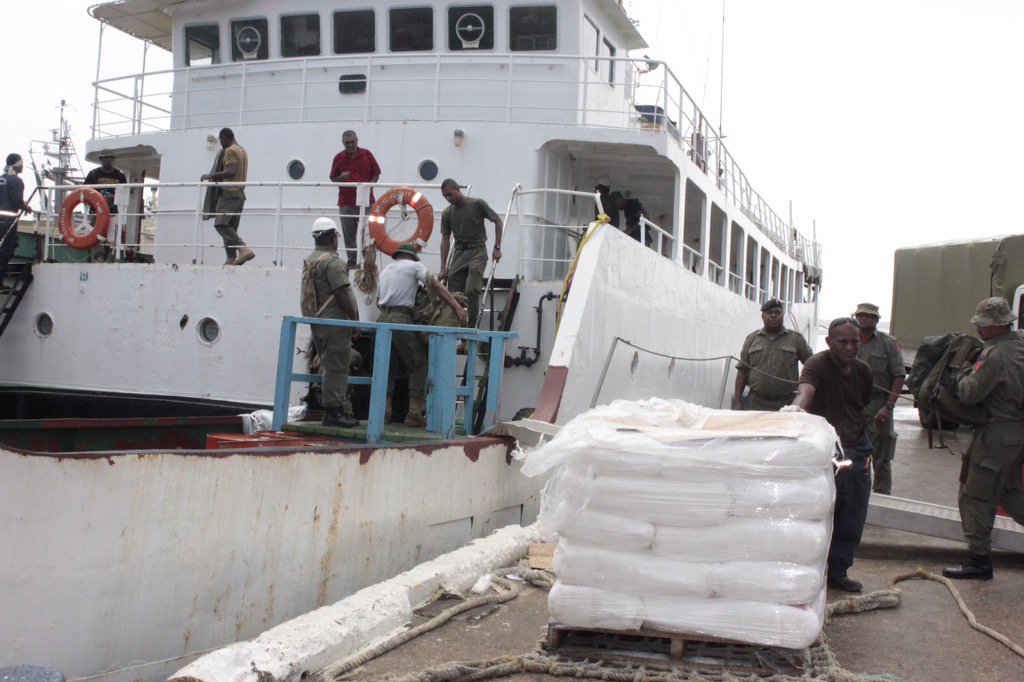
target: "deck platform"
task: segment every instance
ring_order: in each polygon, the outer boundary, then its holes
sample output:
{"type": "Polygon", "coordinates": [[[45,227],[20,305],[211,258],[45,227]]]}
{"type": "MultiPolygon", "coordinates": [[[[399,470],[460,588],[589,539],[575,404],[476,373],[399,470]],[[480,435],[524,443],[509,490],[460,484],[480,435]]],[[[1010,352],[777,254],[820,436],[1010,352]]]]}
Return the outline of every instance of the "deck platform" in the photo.
{"type": "MultiPolygon", "coordinates": [[[[358,426],[348,428],[325,426],[318,421],[290,422],[281,427],[283,431],[293,432],[321,436],[356,443],[366,444],[367,440],[367,421],[360,421],[358,426]]],[[[441,435],[427,431],[425,427],[411,427],[400,422],[385,424],[381,437],[381,445],[392,444],[432,442],[446,440],[441,435]]],[[[460,438],[465,437],[465,431],[457,425],[455,435],[460,438]]]]}

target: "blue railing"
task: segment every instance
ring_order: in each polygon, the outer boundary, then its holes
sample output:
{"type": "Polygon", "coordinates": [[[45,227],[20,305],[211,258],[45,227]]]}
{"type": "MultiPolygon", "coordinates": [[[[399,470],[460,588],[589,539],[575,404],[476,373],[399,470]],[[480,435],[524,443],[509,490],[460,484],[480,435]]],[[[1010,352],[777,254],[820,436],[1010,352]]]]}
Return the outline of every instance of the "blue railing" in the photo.
{"type": "Polygon", "coordinates": [[[505,355],[505,340],[519,336],[514,332],[483,331],[472,329],[285,316],[282,323],[275,388],[273,429],[280,430],[286,422],[291,383],[322,383],[321,375],[293,372],[298,324],[349,327],[374,334],[374,360],[372,377],[349,377],[349,385],[370,385],[371,389],[366,439],[369,444],[382,443],[393,331],[425,332],[430,334],[427,394],[427,431],[445,438],[454,438],[455,432],[457,398],[465,397],[464,426],[466,435],[475,435],[473,427],[475,414],[474,397],[476,382],[473,370],[483,343],[489,346],[486,399],[481,430],[487,430],[494,422],[498,406],[505,355]],[[464,386],[459,383],[457,368],[457,345],[462,338],[468,342],[467,366],[468,370],[464,386]]]}

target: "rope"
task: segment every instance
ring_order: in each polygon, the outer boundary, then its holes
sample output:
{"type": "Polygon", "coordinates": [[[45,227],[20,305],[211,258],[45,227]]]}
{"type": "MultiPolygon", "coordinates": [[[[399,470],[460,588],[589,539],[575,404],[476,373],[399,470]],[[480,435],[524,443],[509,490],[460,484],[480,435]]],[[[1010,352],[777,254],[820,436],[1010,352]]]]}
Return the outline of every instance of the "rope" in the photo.
{"type": "Polygon", "coordinates": [[[610,217],[606,214],[602,213],[591,223],[578,244],[577,249],[572,262],[563,281],[562,289],[558,299],[558,303],[556,309],[556,336],[560,324],[563,307],[574,276],[576,267],[584,247],[599,226],[610,222],[610,217]]]}
{"type": "Polygon", "coordinates": [[[362,247],[363,261],[362,267],[354,277],[354,281],[357,287],[362,291],[367,294],[366,303],[371,305],[377,290],[379,275],[378,267],[376,262],[377,254],[377,250],[373,242],[366,239],[364,233],[364,243],[362,247]]]}

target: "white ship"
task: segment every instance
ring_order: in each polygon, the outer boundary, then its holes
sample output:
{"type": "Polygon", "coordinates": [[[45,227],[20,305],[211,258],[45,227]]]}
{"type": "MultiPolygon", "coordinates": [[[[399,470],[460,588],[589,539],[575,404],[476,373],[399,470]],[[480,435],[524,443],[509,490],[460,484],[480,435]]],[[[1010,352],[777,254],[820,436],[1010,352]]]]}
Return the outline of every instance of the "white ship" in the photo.
{"type": "MultiPolygon", "coordinates": [[[[785,300],[789,323],[815,343],[821,250],[767,205],[668,64],[628,56],[647,43],[616,0],[370,3],[174,0],[121,0],[92,7],[94,19],[172,53],[174,68],[98,81],[88,161],[109,149],[130,179],[107,235],[111,262],[68,262],[51,212],[30,283],[2,336],[4,476],[0,491],[0,527],[9,547],[0,566],[0,664],[49,664],[75,678],[123,680],[163,678],[202,652],[249,636],[511,523],[529,522],[536,513],[538,483],[519,478],[508,439],[487,436],[401,445],[340,444],[325,450],[293,445],[269,451],[196,451],[208,431],[239,429],[237,413],[273,403],[282,318],[298,314],[299,272],[314,217],[337,216],[337,186],[326,177],[344,130],[352,128],[383,169],[377,188],[413,187],[441,213],[440,180],[453,176],[505,217],[504,256],[494,269],[480,329],[507,328],[519,336],[509,343],[496,416],[563,421],[611,398],[678,397],[709,406],[725,406],[743,336],[760,325],[759,304],[771,296],[785,300]],[[240,232],[257,257],[243,266],[227,266],[212,223],[202,221],[203,175],[213,163],[219,128],[232,127],[250,162],[240,232]],[[649,246],[608,224],[593,227],[598,182],[641,199],[647,211],[641,225],[649,246]]],[[[437,227],[422,259],[434,273],[440,268],[437,227]]],[[[391,215],[387,227],[397,239],[410,237],[413,226],[391,215]]],[[[377,318],[371,292],[360,296],[364,321],[377,318]]],[[[287,397],[295,404],[305,387],[295,382],[287,397]]]]}

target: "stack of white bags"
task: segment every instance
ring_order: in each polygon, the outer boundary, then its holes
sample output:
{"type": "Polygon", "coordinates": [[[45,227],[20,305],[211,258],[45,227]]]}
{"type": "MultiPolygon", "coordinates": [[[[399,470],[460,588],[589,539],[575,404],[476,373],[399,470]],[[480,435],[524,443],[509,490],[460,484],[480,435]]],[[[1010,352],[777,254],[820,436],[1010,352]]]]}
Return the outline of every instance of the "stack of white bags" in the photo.
{"type": "Polygon", "coordinates": [[[714,411],[679,401],[654,400],[637,402],[619,401],[572,419],[553,440],[527,453],[523,470],[528,476],[554,471],[544,493],[540,523],[542,532],[559,534],[553,567],[559,579],[548,597],[551,621],[569,627],[620,630],[646,629],[796,649],[808,647],[819,637],[824,619],[825,571],[835,493],[831,464],[836,442],[835,431],[822,418],[806,414],[714,411]]]}

